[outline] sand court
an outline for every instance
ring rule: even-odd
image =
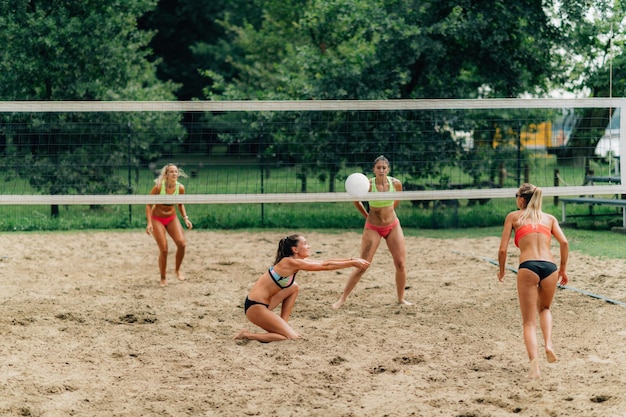
[[[503,285],[496,280],[497,267],[487,260],[496,257],[500,237],[448,240],[407,236],[408,299],[414,306],[396,305],[393,261],[383,243],[368,271],[341,310],[332,310],[351,270],[297,274],[301,290],[290,323],[304,339],[266,344],[231,339],[242,328],[260,331],[243,316],[243,301],[251,285],[273,261],[278,240],[287,232],[303,232],[310,244],[314,259],[358,256],[359,232],[325,233],[304,230],[244,232],[186,231],[188,245],[183,267],[186,280],[180,283],[174,275],[174,245],[169,239],[168,287],[159,287],[156,243],[141,230],[49,233],[5,233],[0,240],[0,349],[0,416],[293,416],[626,416],[626,308],[572,290],[558,289],[553,307],[555,350],[560,360],[552,364],[540,357],[541,381],[530,381],[525,378],[528,368],[513,272],[509,272]],[[626,303],[626,282],[623,277],[624,261],[594,258],[572,252],[568,269],[571,286]],[[517,250],[510,244],[508,264],[516,269]]]

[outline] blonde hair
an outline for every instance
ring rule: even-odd
[[[173,166],[177,168],[179,173],[179,177],[187,178],[187,174],[183,171],[183,169],[177,166],[177,165],[173,163],[169,163],[164,166],[161,169],[159,174],[155,180],[154,179],[155,184],[159,185],[164,181],[167,176],[168,169]]]
[[[524,199],[525,203],[524,211],[519,217],[518,222],[520,225],[525,223],[536,224],[540,223],[542,215],[542,189],[529,183],[523,183],[518,190],[519,195]]]

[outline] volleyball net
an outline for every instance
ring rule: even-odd
[[[460,201],[484,204],[492,200],[510,198],[523,181],[542,186],[545,196],[600,195],[626,194],[620,150],[624,146],[626,123],[620,110],[625,99],[589,99],[524,99],[324,101],[59,102],[0,102],[0,161],[5,178],[0,184],[0,206],[73,205],[93,206],[138,205],[173,202],[194,205],[224,205],[314,203],[343,203],[357,200],[345,192],[344,181],[350,173],[361,172],[371,177],[374,158],[382,154],[390,160],[391,175],[403,181],[403,193],[380,193],[360,200],[384,199],[409,200],[422,209],[437,202]],[[187,187],[185,196],[152,196],[148,194],[162,165],[173,162],[189,175],[179,180]]]

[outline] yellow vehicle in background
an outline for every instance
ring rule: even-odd
[[[554,121],[547,121],[536,124],[532,123],[522,127],[520,135],[520,141],[523,149],[536,150],[547,150],[550,154],[550,151],[566,146],[571,132],[575,122],[575,118],[565,118]],[[620,156],[619,141],[619,131],[620,110],[619,108],[614,111],[602,137],[598,141],[595,151],[596,156],[606,157],[610,154],[616,156]]]
[[[552,152],[550,151],[565,147],[576,122],[576,117],[573,113],[569,113],[554,120],[543,121],[536,123],[529,123],[521,126],[516,129],[512,127],[507,127],[504,131],[498,127],[495,129],[495,133],[492,144],[494,148],[500,144],[507,143],[513,146],[518,146],[517,140],[519,136],[519,143],[522,149]]]
[[[545,149],[564,146],[566,142],[566,137],[564,129],[557,129],[555,133],[552,121],[546,121],[537,124],[532,123],[522,128],[520,135],[521,142],[523,149],[547,150]]]

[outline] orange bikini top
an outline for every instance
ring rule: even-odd
[[[552,236],[551,229],[543,224],[525,224],[520,227],[515,231],[515,235],[514,242],[517,247],[519,247],[519,240],[528,234],[533,233],[542,233],[550,238]]]

